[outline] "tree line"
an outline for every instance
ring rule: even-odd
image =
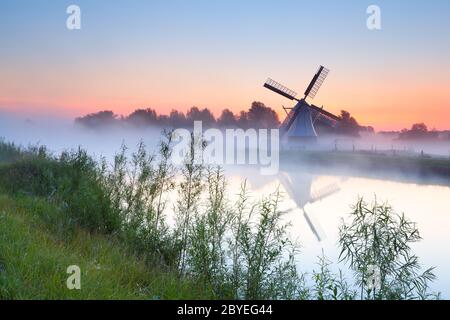
[[[400,131],[383,131],[379,134],[387,135],[391,135],[396,136],[396,139],[401,140],[422,140],[439,141],[437,140],[446,141],[450,141],[450,130],[445,130],[441,131],[434,129],[429,129],[425,123],[414,123],[410,129],[405,128]]]
[[[119,116],[110,111],[102,111],[74,119],[76,123],[88,127],[92,128],[115,125],[128,125],[134,127],[145,127],[152,126],[178,128],[188,128],[192,126],[194,121],[202,121],[204,127],[219,127],[260,128],[276,128],[281,124],[277,114],[274,110],[260,102],[254,101],[247,111],[242,111],[238,114],[233,113],[230,109],[224,109],[217,119],[207,107],[202,109],[194,106],[185,113],[176,110],[172,110],[169,115],[158,114],[154,109],[148,108],[137,109],[127,116]]]
[[[97,128],[120,125],[136,128],[154,127],[169,128],[191,128],[194,121],[202,121],[203,127],[234,128],[262,128],[267,129],[278,128],[281,123],[278,114],[271,108],[260,102],[256,101],[251,104],[248,110],[235,113],[228,109],[224,109],[217,119],[207,107],[202,109],[194,106],[185,113],[177,110],[172,110],[168,115],[158,114],[155,109],[147,108],[141,108],[134,111],[127,116],[118,116],[112,111],[102,111],[86,115],[75,119],[76,124],[89,128]],[[319,123],[315,124],[317,130],[319,134],[339,134],[353,136],[359,136],[359,132],[372,132],[375,130],[371,127],[361,126],[358,122],[348,111],[342,110],[339,116],[339,124],[336,128],[330,127],[325,127]]]

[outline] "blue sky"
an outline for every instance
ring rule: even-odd
[[[441,117],[450,118],[450,94],[442,91],[450,82],[450,1],[443,0],[425,1],[362,1],[323,1],[265,0],[261,1],[213,0],[157,0],[81,0],[77,1],[25,0],[1,0],[0,5],[0,87],[0,108],[41,111],[65,110],[69,115],[107,108],[122,114],[145,105],[167,112],[172,108],[185,109],[193,105],[209,107],[217,113],[226,106],[235,111],[246,108],[254,100],[260,100],[277,109],[287,102],[260,88],[262,83],[269,76],[301,93],[320,63],[332,70],[316,101],[334,112],[347,108],[366,122],[374,122],[385,127],[402,126],[423,118],[438,127],[446,126]],[[69,32],[65,26],[67,15],[65,11],[69,4],[78,4],[82,11],[82,30]],[[366,28],[366,8],[371,4],[379,5],[382,15],[382,31],[371,31]],[[423,106],[428,100],[434,116]],[[387,113],[384,125],[380,115]]]

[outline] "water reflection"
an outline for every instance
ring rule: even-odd
[[[289,197],[296,203],[296,207],[284,210],[284,213],[289,213],[297,209],[301,210],[306,221],[313,234],[314,234],[318,241],[321,241],[325,236],[319,222],[313,218],[315,217],[308,214],[305,208],[308,204],[313,204],[339,191],[340,187],[338,181],[330,183],[314,190],[313,185],[314,176],[308,173],[300,171],[293,172],[287,171],[280,171],[277,177],[286,191]]]
[[[230,190],[237,190],[240,184],[246,179],[255,198],[274,192],[278,186],[285,196],[281,209],[285,214],[284,219],[292,224],[292,235],[298,237],[302,246],[299,261],[300,270],[314,270],[318,255],[323,251],[330,260],[337,261],[339,254],[337,245],[339,225],[342,219],[346,219],[358,197],[363,197],[369,202],[376,197],[381,202],[387,201],[398,213],[404,213],[411,220],[416,222],[423,240],[412,245],[413,250],[420,258],[421,263],[426,266],[436,266],[437,281],[432,284],[432,289],[442,292],[444,298],[450,297],[450,245],[450,181],[428,181],[412,176],[407,177],[387,173],[378,175],[372,172],[362,172],[329,168],[308,167],[298,163],[283,166],[277,176],[260,176],[259,170],[246,167],[243,171],[235,167],[226,168],[226,172],[230,179]],[[335,270],[344,267],[340,264]]]

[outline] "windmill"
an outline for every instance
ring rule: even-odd
[[[280,126],[280,136],[282,141],[289,146],[293,146],[304,145],[316,141],[317,135],[315,124],[320,122],[323,125],[330,127],[336,127],[340,121],[338,117],[312,104],[306,102],[307,98],[313,99],[322,85],[328,74],[329,70],[323,66],[320,66],[304,93],[304,97],[300,99],[296,98],[297,94],[296,92],[269,78],[264,85],[268,89],[281,95],[291,100],[297,101],[297,104],[291,108],[282,107],[288,115]]]
[[[294,172],[280,171],[278,178],[289,196],[297,205],[282,212],[285,213],[289,213],[297,210],[301,210],[308,226],[319,242],[320,242],[325,238],[325,234],[320,226],[320,223],[315,219],[314,215],[309,214],[306,210],[306,207],[322,200],[340,191],[341,190],[340,181],[335,181],[314,190],[312,187],[314,176],[300,172]]]

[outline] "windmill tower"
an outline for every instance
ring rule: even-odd
[[[291,100],[297,101],[297,104],[292,108],[283,108],[288,115],[280,126],[280,134],[282,145],[289,147],[303,147],[317,141],[317,132],[314,124],[319,120],[329,126],[336,126],[339,120],[339,118],[317,106],[311,105],[306,102],[307,97],[313,100],[328,74],[329,70],[322,66],[320,66],[304,93],[304,97],[300,99],[296,98],[297,94],[296,92],[269,78],[263,86]]]

